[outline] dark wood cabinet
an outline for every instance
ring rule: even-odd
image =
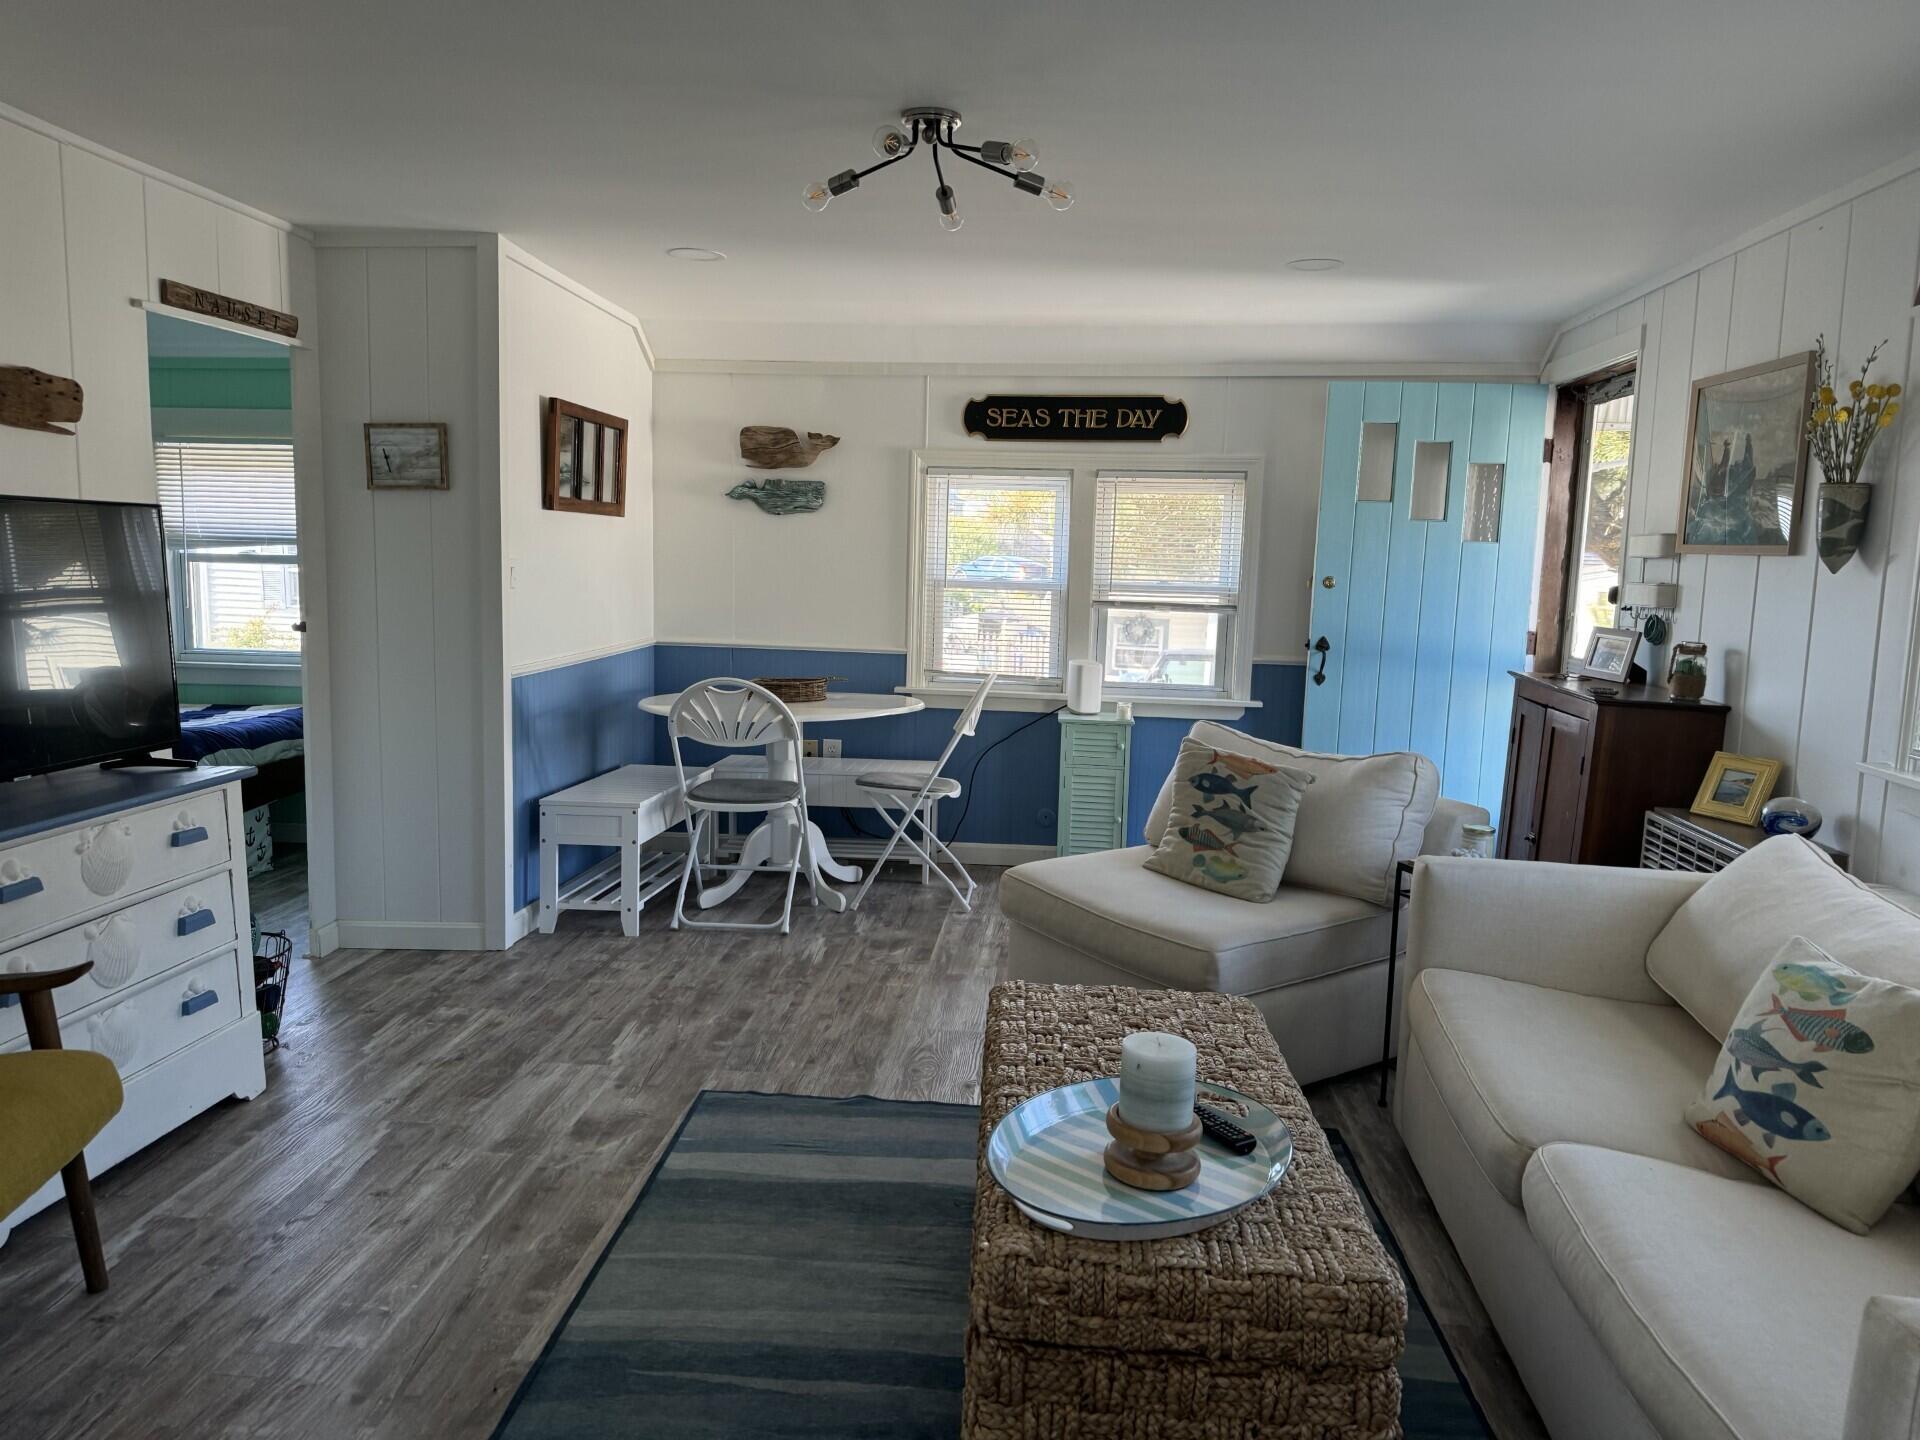
[[[1626,685],[1610,696],[1592,693],[1591,682],[1513,672],[1516,682],[1497,852],[1501,858],[1629,866],[1638,865],[1644,814],[1659,805],[1689,805],[1714,753],[1722,747],[1728,706],[1714,702],[1675,701],[1662,686]]]

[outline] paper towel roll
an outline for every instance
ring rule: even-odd
[[[1100,711],[1103,671],[1099,662],[1087,660],[1068,661],[1067,674],[1067,702],[1069,710],[1078,714],[1094,714]]]

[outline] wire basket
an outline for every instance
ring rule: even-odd
[[[293,947],[287,932],[262,932],[258,937],[254,959],[254,974],[256,986],[256,1003],[261,1022],[264,1053],[270,1054],[280,1047],[279,1035],[290,976],[290,965]]]
[[[844,680],[842,676],[800,676],[796,677],[754,677],[753,683],[762,687],[786,704],[816,702],[826,699],[827,686],[830,682]]]

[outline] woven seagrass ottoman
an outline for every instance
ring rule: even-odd
[[[963,1425],[964,1440],[1387,1440],[1401,1435],[1399,1361],[1408,1313],[1404,1285],[1252,1002],[1210,994],[1010,982],[994,987],[989,1000],[983,1059],[979,1172],[975,1200]],[[1221,1225],[1189,1237],[1117,1244],[1064,1235],[1029,1222],[987,1173],[983,1151],[993,1125],[1017,1104],[1052,1087],[1117,1073],[1122,1036],[1149,1028],[1184,1035],[1196,1045],[1200,1080],[1232,1085],[1269,1105],[1291,1128],[1296,1149],[1292,1168],[1273,1193]]]

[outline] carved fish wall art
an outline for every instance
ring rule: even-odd
[[[54,422],[77,422],[82,416],[84,399],[82,387],[74,380],[19,366],[0,366],[0,424],[40,432],[72,436],[74,431]]]
[[[764,481],[742,481],[727,492],[729,498],[752,501],[766,514],[777,516],[805,513],[818,510],[824,505],[825,481],[774,478]]]
[[[750,424],[740,429],[740,455],[751,467],[760,469],[801,468],[811,465],[818,456],[839,443],[839,436],[808,431],[804,438],[791,428]]]

